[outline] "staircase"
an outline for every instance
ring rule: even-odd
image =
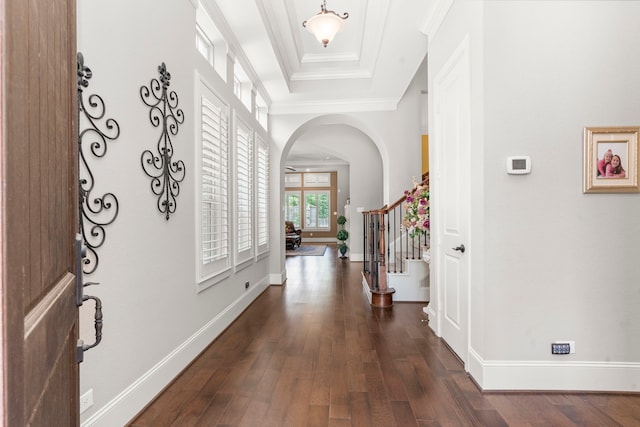
[[[387,269],[387,285],[395,290],[393,299],[398,302],[429,302],[429,264],[421,258],[406,258],[398,261],[404,264],[400,270],[398,271],[391,268]]]
[[[422,259],[421,248],[428,245],[428,238],[421,235],[417,236],[413,239],[409,237],[409,233],[402,225],[402,217],[404,210],[405,197],[404,196],[389,207],[385,206],[381,209],[363,212],[364,218],[364,244],[365,252],[362,276],[362,284],[367,294],[371,305],[377,307],[389,307],[393,305],[393,301],[401,302],[429,302],[429,264]]]

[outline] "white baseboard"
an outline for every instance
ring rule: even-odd
[[[349,256],[350,262],[363,262],[364,260],[364,254],[362,253],[351,253],[350,251]]]
[[[87,419],[81,423],[81,427],[108,427],[125,425],[217,337],[269,286],[266,277],[253,286],[239,298],[226,308],[144,374],[126,388],[113,399]]]
[[[269,277],[269,283],[272,285],[282,285],[285,283],[286,279],[286,270],[284,270],[279,273],[281,274],[270,274]]]
[[[640,392],[640,363],[620,362],[556,361],[485,361],[474,351],[469,351],[468,371],[481,388],[486,391],[511,390],[560,391],[590,391],[613,392]],[[556,356],[559,358],[567,356]]]
[[[435,311],[433,308],[433,304],[429,304],[429,305],[423,308],[423,312],[428,315],[428,324],[430,328],[434,333],[436,336],[440,337],[439,328],[438,330],[437,316]]]

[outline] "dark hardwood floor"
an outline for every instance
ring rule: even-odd
[[[271,286],[158,397],[130,423],[131,427],[154,426],[364,426],[640,426],[640,395],[622,395],[587,393],[481,393],[466,374],[460,362],[422,320],[427,318],[421,311],[424,304],[398,303],[387,309],[375,309],[369,305],[361,286],[361,264],[337,259],[335,246],[330,246],[324,256],[287,257],[287,282],[285,286]]]

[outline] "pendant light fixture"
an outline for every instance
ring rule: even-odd
[[[302,23],[303,27],[304,27],[315,36],[318,41],[320,41],[326,49],[328,43],[331,42],[337,33],[343,29],[344,21],[348,18],[349,14],[345,12],[342,16],[338,15],[334,11],[326,9],[326,0],[324,0],[320,12]]]

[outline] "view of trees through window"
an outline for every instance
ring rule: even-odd
[[[300,192],[292,192],[288,191],[285,195],[285,220],[292,221],[297,229],[301,228],[301,214],[300,210],[301,200]]]
[[[325,191],[318,192],[305,192],[305,228],[329,228],[329,192]]]
[[[307,229],[330,229],[330,191],[305,191],[303,197],[299,191],[287,191],[285,194],[285,220],[293,222],[296,228]]]

